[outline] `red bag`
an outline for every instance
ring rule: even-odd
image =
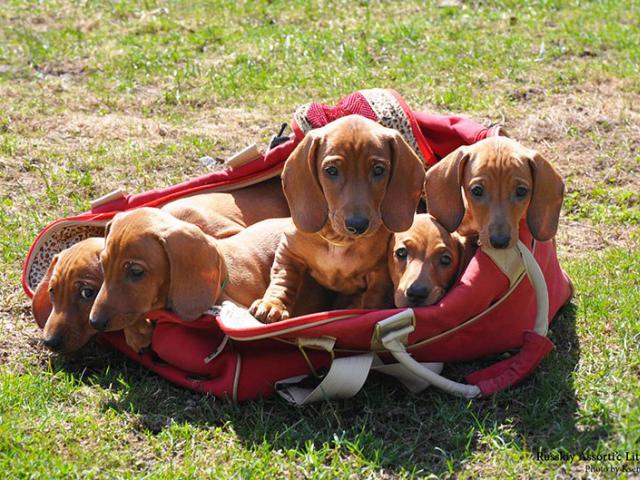
[[[156,321],[151,352],[140,356],[128,347],[121,332],[101,333],[100,339],[162,376],[186,388],[243,401],[278,392],[297,403],[356,394],[371,369],[396,376],[415,392],[431,383],[450,392],[469,397],[492,394],[525,379],[554,345],[545,336],[548,323],[573,294],[570,281],[558,263],[554,242],[535,242],[525,223],[521,223],[519,249],[501,253],[479,250],[458,282],[438,304],[414,309],[344,310],[319,313],[267,325],[258,323],[237,307],[225,306],[221,312],[215,309],[194,322],[185,322],[168,311],[149,311],[148,318]],[[487,128],[463,118],[412,112],[394,90],[373,89],[360,91],[343,98],[335,107],[312,103],[297,109],[292,127],[296,136],[239,167],[212,173],[174,186],[130,196],[119,191],[92,205],[92,211],[54,222],[42,231],[31,246],[23,269],[23,287],[30,298],[56,253],[89,236],[103,236],[105,223],[118,212],[142,206],[160,206],[177,198],[196,193],[239,189],[279,175],[287,158],[306,132],[348,114],[358,113],[399,131],[429,167],[458,147],[499,133],[499,127]],[[418,362],[450,362],[471,360],[516,349],[521,351],[506,360],[466,377],[470,385],[455,384],[437,375],[442,363],[424,364]]]

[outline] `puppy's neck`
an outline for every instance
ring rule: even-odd
[[[328,222],[321,230],[316,233],[316,235],[329,245],[335,247],[340,247],[345,248],[353,245],[357,238],[349,237],[337,234],[330,225]]]

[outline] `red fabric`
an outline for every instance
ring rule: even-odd
[[[317,103],[310,104],[307,113],[307,118],[313,128],[319,128],[339,118],[352,114],[358,114],[377,122],[378,120],[377,116],[363,95],[359,91],[342,98],[335,107]]]
[[[480,388],[483,397],[488,396],[517,384],[527,378],[537,367],[542,360],[554,347],[553,343],[546,337],[539,335],[534,331],[528,330],[523,333],[523,346],[519,353],[509,358],[492,365],[486,368],[472,373],[465,378],[468,383],[476,385]]]
[[[423,112],[414,113],[416,119],[424,136],[427,140],[431,149],[438,158],[441,159],[459,147],[465,145],[470,145],[489,136],[498,132],[487,127],[485,127],[469,119],[457,116],[451,116],[439,115]]]

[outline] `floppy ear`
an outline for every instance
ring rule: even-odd
[[[112,219],[106,223],[105,228],[104,234],[105,242],[110,232],[111,227],[114,220]]]
[[[284,192],[288,202],[293,222],[300,230],[311,233],[319,231],[326,223],[328,216],[328,207],[318,179],[317,168],[317,154],[318,146],[321,140],[314,132],[309,132],[287,159],[282,175],[282,181]]]
[[[470,155],[465,147],[460,147],[445,157],[427,171],[425,186],[427,205],[427,211],[434,217],[450,232],[455,231],[462,221],[464,214],[464,205],[461,190],[464,170],[469,159]]]
[[[408,230],[412,225],[424,184],[425,170],[423,163],[399,132],[394,131],[388,140],[391,151],[391,173],[385,194],[381,206],[381,214],[383,222],[388,229],[393,232],[400,232]]]
[[[220,274],[222,263],[222,258],[213,239],[200,230],[197,226],[180,222],[180,225],[169,228],[160,238],[169,259],[170,271],[168,302],[170,307],[177,315],[186,320],[193,320],[199,317],[214,304],[220,293]]]
[[[55,255],[52,260],[50,265],[45,275],[36,288],[32,301],[32,308],[33,314],[37,323],[40,328],[44,328],[53,308],[50,297],[49,290],[49,283],[55,267],[58,261],[58,255]]]
[[[527,213],[527,223],[534,238],[541,241],[549,240],[556,235],[564,191],[564,183],[562,179],[549,162],[535,151],[529,161],[533,179],[533,190]]]

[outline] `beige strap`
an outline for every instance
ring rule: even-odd
[[[414,374],[401,364],[397,363],[389,364],[383,364],[376,355],[376,359],[374,362],[374,366],[370,369],[373,371],[394,377],[403,384],[403,386],[412,393],[416,394],[424,390],[431,385],[429,382]],[[436,373],[441,373],[444,365],[443,363],[435,362],[430,363],[419,363],[422,367],[430,370]]]
[[[309,375],[295,376],[275,383],[276,390],[284,399],[291,403],[299,406],[318,401],[354,397],[364,384],[368,376],[375,354],[371,353],[366,354],[344,357],[335,359],[323,380],[316,387],[310,387],[304,384],[315,377]]]
[[[415,325],[406,325],[397,330],[389,331],[380,339],[385,348],[389,351],[394,358],[415,376],[444,391],[451,394],[468,398],[475,398],[481,395],[480,389],[474,385],[468,385],[452,381],[427,368],[420,363],[413,359],[406,349],[403,339],[415,329]]]
[[[119,199],[125,198],[129,195],[124,189],[120,188],[112,191],[96,199],[90,201],[90,208],[93,210],[100,206],[105,204]]]
[[[213,352],[204,359],[204,363],[207,364],[209,363],[222,353],[222,352],[227,344],[229,339],[229,336],[225,335],[224,336],[222,340],[214,352]]]
[[[225,165],[232,168],[237,168],[247,163],[260,157],[262,154],[256,143],[247,147],[239,152],[235,154],[225,162]]]
[[[536,296],[536,317],[534,329],[536,333],[546,337],[548,331],[549,311],[549,299],[548,290],[544,276],[534,256],[522,242],[519,240],[516,247],[520,253],[530,280]]]

